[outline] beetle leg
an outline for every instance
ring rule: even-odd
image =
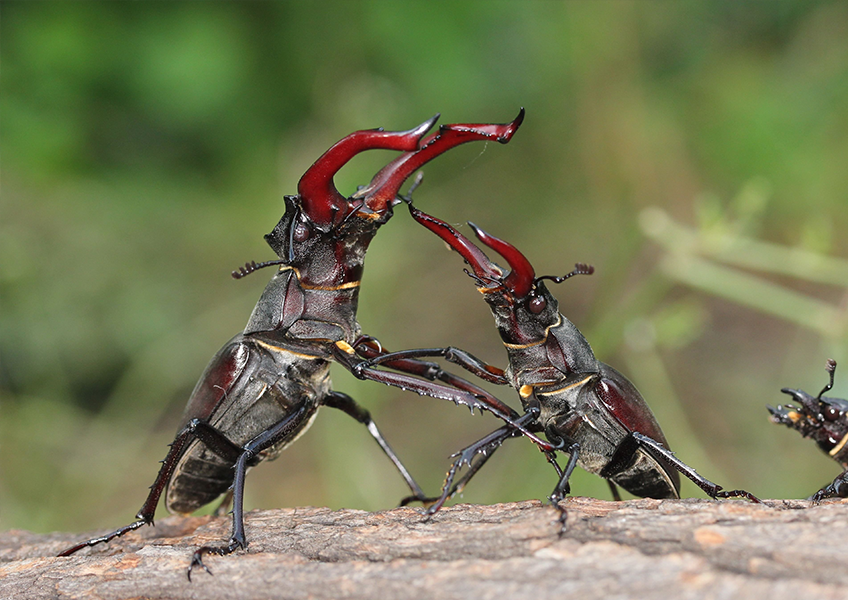
[[[508,438],[520,436],[521,432],[507,424],[453,455],[456,459],[452,464],[446,475],[441,494],[438,498],[429,500],[426,512],[427,516],[435,514],[449,498],[462,491],[467,483],[488,460],[493,454]],[[453,483],[457,472],[464,464],[470,468],[454,485]],[[481,458],[474,462],[474,457],[479,454]]]
[[[762,503],[756,496],[744,490],[732,490],[726,491],[720,486],[710,481],[699,474],[692,468],[679,459],[669,450],[655,440],[636,431],[629,434],[644,449],[656,459],[661,459],[669,463],[682,474],[694,483],[713,499],[742,497],[757,503]]]
[[[239,455],[240,449],[217,430],[199,419],[192,419],[177,435],[171,444],[170,449],[151,488],[148,496],[143,505],[136,515],[137,521],[116,530],[106,535],[91,539],[64,550],[57,556],[69,556],[86,547],[90,547],[101,543],[105,543],[148,524],[152,525],[154,521],[154,514],[160,498],[187,443],[193,438],[198,438],[217,454],[223,458],[233,460]]]
[[[564,530],[565,526],[566,511],[558,505],[570,491],[569,479],[577,463],[580,449],[580,443],[561,433],[550,430],[546,434],[549,439],[553,440],[559,440],[557,449],[561,451],[569,454],[569,460],[561,474],[560,478],[549,499],[554,506],[561,513],[560,520]]]
[[[622,499],[618,490],[618,486],[613,482],[607,478],[607,482],[614,500],[620,502]]]
[[[426,498],[425,494],[389,445],[373,420],[368,410],[356,403],[354,399],[348,395],[340,392],[333,391],[323,399],[322,404],[341,410],[359,422],[365,425],[372,436],[403,477],[413,494],[410,498],[422,500]]]
[[[187,571],[188,580],[191,580],[191,573],[194,568],[199,567],[203,568],[207,573],[212,573],[201,560],[204,554],[212,553],[222,556],[229,554],[240,548],[245,549],[248,544],[246,538],[244,527],[243,505],[244,501],[244,484],[246,471],[251,462],[259,453],[291,435],[309,415],[311,407],[308,403],[304,403],[300,408],[283,419],[245,444],[241,449],[234,467],[235,472],[233,482],[233,522],[232,533],[229,543],[225,546],[204,546],[197,549],[194,553]]]
[[[377,364],[406,373],[426,378],[431,381],[439,380],[457,389],[466,391],[476,395],[485,397],[487,402],[517,420],[518,413],[483,389],[462,378],[444,370],[436,363],[418,360],[415,356],[422,357],[432,350],[411,350],[396,352],[389,352],[385,350],[377,339],[370,336],[362,336],[354,342],[354,350],[360,356],[368,359],[361,364],[353,367],[359,369],[371,368]],[[490,366],[459,349],[455,353],[463,353],[479,363],[481,372],[485,371],[490,379],[481,374],[469,369],[480,377],[494,383],[508,385],[506,378],[501,381],[496,379],[494,372],[503,373],[500,369]],[[431,356],[442,356],[441,351],[449,349],[431,349],[437,353]],[[387,355],[389,359],[384,360]]]
[[[372,367],[387,363],[404,358],[443,358],[449,362],[457,365],[483,380],[500,385],[510,385],[502,369],[493,366],[465,351],[454,347],[445,347],[443,348],[434,348],[407,350],[387,353],[371,358],[365,362],[364,367]]]
[[[453,454],[456,459],[452,464],[446,476],[441,495],[437,498],[427,498],[421,501],[427,506],[426,514],[431,515],[438,511],[446,501],[462,490],[468,482],[494,453],[508,438],[521,436],[522,432],[509,425],[505,425],[482,438],[473,444]],[[530,411],[515,421],[523,426],[533,422],[538,416],[538,411]],[[454,484],[456,473],[465,464],[470,469]],[[402,506],[419,499],[413,497],[403,498],[400,504]],[[475,455],[481,455],[481,458],[474,462]],[[554,465],[558,469],[554,459]],[[552,451],[549,455],[550,461]]]
[[[536,436],[514,418],[512,409],[503,410],[504,404],[487,393],[473,392],[438,384],[431,381],[424,381],[408,374],[389,372],[367,367],[364,360],[356,356],[354,349],[344,342],[338,342],[331,347],[333,357],[359,379],[374,381],[417,393],[421,395],[451,401],[458,405],[468,406],[472,411],[476,408],[481,411],[488,411],[518,430],[543,450],[554,450],[554,446]],[[413,368],[413,375],[420,375]]]

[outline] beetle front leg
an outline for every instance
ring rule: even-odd
[[[441,495],[436,498],[427,498],[421,501],[427,506],[426,514],[431,515],[438,511],[445,502],[461,491],[470,480],[488,460],[497,449],[508,439],[521,436],[522,432],[510,425],[505,425],[465,448],[453,454],[456,459],[447,472]],[[516,423],[524,426],[534,422],[538,417],[538,410],[532,410],[517,419]],[[456,473],[464,465],[468,465],[469,469],[459,480],[454,483]],[[419,499],[411,497],[403,499],[400,504],[402,506]],[[547,451],[548,457],[561,474],[555,461],[552,451]],[[474,462],[476,455],[481,455],[481,458]]]
[[[445,502],[463,490],[465,486],[494,453],[508,438],[520,436],[521,432],[510,426],[505,425],[451,456],[456,458],[447,472],[440,496],[436,498],[428,498],[422,501],[426,507],[425,515],[431,516],[441,509]],[[468,465],[469,469],[454,485],[454,480],[457,472],[463,465]],[[402,507],[415,499],[413,498],[404,498],[401,502]],[[475,455],[482,455],[480,459],[474,462]]]
[[[733,490],[725,491],[721,486],[710,481],[699,474],[692,468],[679,459],[669,450],[655,440],[638,432],[631,432],[629,435],[638,442],[641,447],[654,457],[666,461],[705,492],[711,499],[723,499],[741,497],[756,503],[762,503],[756,496],[744,490]]]
[[[463,350],[453,347],[446,347],[442,348],[428,348],[388,352],[368,359],[365,363],[364,367],[373,367],[401,359],[418,358],[442,358],[457,365],[483,380],[500,385],[509,385],[509,381],[505,376],[503,370],[488,363]]]
[[[559,521],[561,526],[560,535],[564,532],[566,527],[567,513],[560,503],[570,491],[570,486],[569,481],[579,457],[580,447],[580,443],[550,427],[546,431],[546,436],[557,445],[557,450],[564,452],[569,454],[569,460],[561,474],[558,482],[549,498],[549,502],[560,512]],[[554,466],[559,470],[559,466],[553,461]]]
[[[451,401],[458,405],[465,405],[472,410],[488,411],[506,423],[517,429],[543,450],[549,450],[553,448],[549,443],[541,439],[518,422],[514,416],[515,412],[507,407],[508,413],[503,409],[506,405],[487,393],[477,393],[422,380],[417,377],[405,374],[378,370],[367,366],[365,360],[357,357],[354,348],[344,342],[337,342],[331,348],[334,358],[357,378],[371,380],[425,396]],[[414,375],[422,375],[413,371]]]

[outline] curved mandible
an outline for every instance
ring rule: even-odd
[[[415,128],[405,131],[385,131],[381,128],[354,132],[337,142],[320,157],[315,162],[303,175],[298,184],[298,193],[301,198],[304,212],[314,221],[320,223],[330,223],[346,202],[346,198],[339,193],[334,184],[333,177],[340,169],[356,155],[366,150],[379,149],[414,151],[420,147],[422,137],[433,127],[440,115],[436,115]]]
[[[451,248],[460,254],[473,271],[473,275],[481,284],[492,283],[501,286],[502,273],[499,267],[492,262],[481,249],[449,224],[418,209],[409,203],[409,209],[412,216],[417,222],[434,233],[446,243]]]
[[[526,297],[532,290],[536,273],[531,263],[519,250],[509,243],[489,234],[469,221],[469,226],[473,229],[479,240],[505,258],[511,270],[503,282],[504,286],[517,298]]]
[[[369,185],[355,193],[353,198],[364,198],[366,206],[371,210],[380,211],[384,210],[386,205],[394,201],[403,182],[414,172],[429,161],[450,149],[467,142],[483,140],[492,140],[504,144],[508,143],[523,121],[525,112],[522,106],[518,115],[513,121],[503,124],[451,124],[440,126],[439,131],[425,138],[418,149],[400,156],[388,164],[376,174]]]

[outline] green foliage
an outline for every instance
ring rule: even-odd
[[[0,178],[0,528],[108,528],[125,522],[141,504],[190,390],[208,358],[243,325],[264,284],[262,274],[234,283],[227,273],[246,260],[271,258],[261,236],[274,226],[300,175],[329,145],[352,130],[379,126],[403,130],[440,111],[444,122],[507,121],[525,105],[528,119],[509,146],[462,147],[429,166],[415,202],[453,224],[470,220],[516,244],[542,274],[567,272],[577,260],[594,264],[597,272],[556,289],[563,311],[582,328],[601,358],[625,370],[645,394],[679,456],[726,487],[744,487],[763,496],[807,496],[839,470],[807,440],[769,424],[764,404],[782,402],[781,386],[820,390],[825,357],[846,360],[844,326],[848,211],[848,5],[833,2],[707,3],[497,1],[337,2],[3,2],[0,6]],[[489,314],[457,260],[400,212],[373,243],[362,293],[362,327],[392,348],[456,344],[501,366],[505,360]],[[342,417],[325,414],[280,460],[250,473],[249,506],[320,504],[374,509],[392,506],[405,490],[366,434]],[[497,425],[493,420],[337,374],[336,385],[366,405],[427,490],[437,490],[450,453]],[[528,442],[510,442],[466,491],[465,500],[483,502],[545,496],[555,475]],[[358,157],[337,179],[345,194],[368,181],[390,154]],[[580,474],[573,492],[608,497],[605,482]],[[848,382],[838,380],[834,395],[848,396]],[[495,390],[515,406],[514,393]]]

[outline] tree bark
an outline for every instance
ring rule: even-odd
[[[229,518],[173,517],[64,559],[55,554],[86,537],[86,533],[38,535],[17,530],[0,534],[0,598],[203,599],[255,598],[378,599],[539,599],[644,598],[681,599],[712,598],[825,599],[848,598],[848,501],[830,501],[814,507],[805,501],[768,501],[762,505],[738,501],[681,500],[677,501],[638,500],[615,502],[576,497],[563,502],[568,514],[566,530],[561,534],[557,511],[536,501],[487,506],[459,505],[444,509],[428,520],[410,507],[378,512],[305,508],[253,511],[246,518],[249,548],[224,557],[208,556],[204,560],[214,576],[197,569],[188,582],[186,570],[194,547],[225,543],[231,531]]]

